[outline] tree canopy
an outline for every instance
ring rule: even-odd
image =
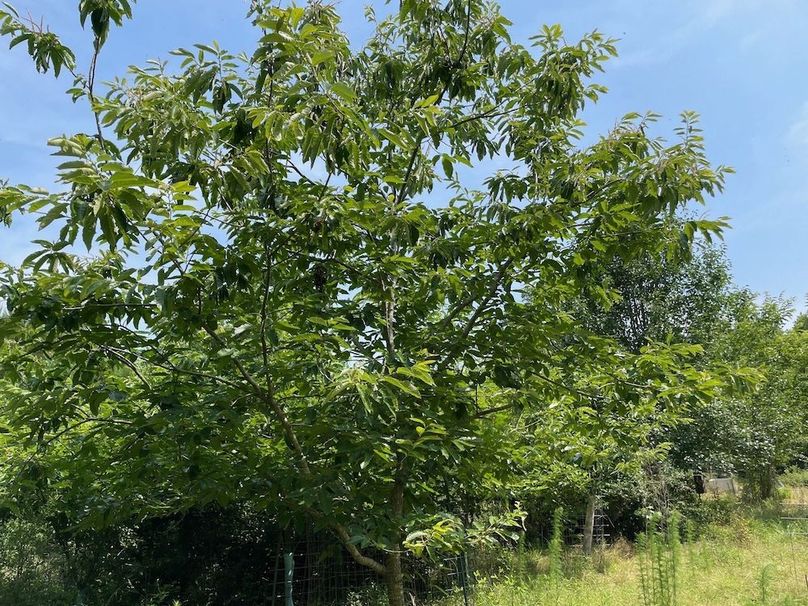
[[[8,222],[23,213],[36,215],[44,236],[20,267],[3,266],[0,287],[8,310],[2,319],[2,390],[9,431],[25,438],[9,476],[26,486],[50,484],[75,522],[102,524],[130,514],[155,515],[208,502],[244,501],[312,519],[335,534],[356,560],[387,578],[391,605],[403,605],[400,551],[447,548],[502,532],[517,519],[507,514],[496,528],[461,523],[441,487],[446,482],[461,484],[466,494],[507,495],[520,444],[504,438],[515,429],[501,416],[562,401],[580,431],[582,456],[597,459],[608,451],[590,441],[605,436],[618,448],[633,448],[667,414],[676,415],[735,381],[733,374],[694,368],[696,346],[630,343],[631,347],[578,325],[564,307],[581,294],[614,301],[612,285],[590,279],[605,264],[658,255],[685,256],[696,236],[721,234],[724,220],[688,219],[668,238],[675,213],[720,191],[728,169],[709,165],[695,115],[686,112],[672,142],[650,136],[657,115],[627,115],[593,143],[584,144],[581,111],[607,91],[593,79],[615,53],[614,41],[597,32],[568,43],[559,26],[546,26],[524,46],[511,40],[508,21],[495,5],[479,0],[402,0],[392,16],[375,22],[372,39],[359,47],[342,32],[336,8],[319,2],[283,8],[254,1],[249,16],[261,36],[252,54],[235,55],[213,43],[173,51],[174,61],[132,68],[98,93],[94,70],[111,26],[131,17],[131,6],[122,0],[80,2],[79,17],[91,30],[94,50],[88,74],[78,72],[74,52],[7,9],[0,20],[13,45],[25,42],[40,71],[72,71],[76,82],[67,94],[89,102],[98,130],[53,138],[54,154],[64,157],[54,191],[11,184],[0,190],[0,204]]]

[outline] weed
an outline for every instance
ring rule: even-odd
[[[553,530],[548,552],[549,560],[549,576],[553,585],[557,586],[562,576],[563,526],[563,507],[557,507],[554,513],[553,520]]]
[[[638,541],[639,551],[637,560],[639,568],[641,594],[643,606],[675,606],[677,602],[678,586],[677,579],[681,556],[680,531],[681,517],[674,512],[668,519],[664,527],[664,532],[660,529],[663,525],[661,519],[657,518],[652,520],[646,533]]]

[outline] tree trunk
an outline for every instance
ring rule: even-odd
[[[775,494],[776,472],[774,466],[768,465],[761,471],[759,482],[759,495],[761,502],[769,499]]]
[[[404,482],[399,468],[395,479],[390,498],[391,512],[396,531],[394,532],[392,550],[387,554],[385,577],[388,593],[388,600],[389,606],[405,606],[404,590],[402,566],[402,537],[399,529],[402,520],[404,509]]]
[[[596,498],[594,494],[590,494],[588,497],[583,530],[583,550],[585,555],[591,555],[593,547],[594,523],[595,514]]]
[[[401,557],[401,553],[397,551],[389,554],[387,558],[385,579],[387,587],[389,606],[405,606],[403,575]]]

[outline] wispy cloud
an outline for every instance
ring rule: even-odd
[[[791,124],[787,133],[787,143],[802,147],[808,147],[808,100],[802,106],[799,113],[796,118]]]
[[[745,47],[762,38],[765,31],[764,24],[771,21],[773,15],[783,15],[785,11],[795,7],[795,0],[688,0],[680,3],[660,6],[665,20],[670,24],[670,28],[647,47],[630,51],[620,58],[614,65],[622,67],[646,66],[668,62],[691,43],[713,29],[724,25],[732,20],[754,14],[761,27],[744,33],[739,39],[739,44]],[[638,3],[637,10],[643,9],[647,10],[647,6]]]

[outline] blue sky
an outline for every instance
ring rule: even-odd
[[[659,131],[670,132],[682,109],[700,112],[711,159],[736,168],[725,193],[708,205],[706,212],[713,217],[729,215],[734,228],[725,237],[737,284],[795,298],[799,308],[805,308],[808,281],[808,91],[808,1],[797,0],[503,0],[503,11],[514,23],[514,37],[522,42],[546,23],[562,23],[570,40],[596,28],[619,39],[620,57],[610,63],[600,80],[611,92],[586,113],[590,134],[605,132],[623,113],[652,110],[664,115]],[[52,183],[56,161],[47,154],[46,139],[58,134],[93,129],[85,105],[74,106],[63,92],[71,82],[37,75],[22,47],[9,51],[0,46],[0,177],[19,183],[48,186]],[[248,0],[140,0],[135,9],[135,20],[111,35],[99,69],[101,79],[122,74],[128,64],[142,64],[149,58],[168,58],[169,49],[214,40],[233,50],[249,50],[255,35],[243,17]],[[79,59],[87,62],[90,36],[79,28],[74,2],[67,0],[16,0],[17,8],[45,21],[73,47],[84,50]],[[0,260],[17,263],[30,249],[29,241],[36,236],[29,221],[18,221],[0,237]],[[363,17],[364,0],[343,0],[338,4],[348,32],[358,41],[370,33]],[[378,0],[370,3],[382,10],[385,2]]]

